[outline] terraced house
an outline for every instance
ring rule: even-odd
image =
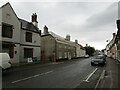
[[[1,28],[0,33],[0,39],[1,37],[0,41],[2,46],[2,52],[4,52],[9,53],[11,60],[13,64],[18,63],[16,64],[23,63],[27,63],[28,59],[29,58],[33,59],[37,61],[38,60],[40,60],[41,54],[41,32],[37,26],[38,22],[37,21],[37,15],[35,14],[32,15],[32,21],[30,22],[26,21],[22,19],[18,18],[11,5],[9,4],[11,3],[7,3],[1,7],[0,8],[0,27],[1,25],[0,30]]]
[[[40,59],[44,62],[53,61],[55,61],[63,59],[70,59],[78,57],[79,57],[81,56],[77,54],[84,53],[82,54],[80,55],[85,56],[84,54],[85,54],[85,50],[80,48],[80,45],[75,43],[75,42],[70,41],[70,35],[66,35],[66,38],[64,38],[50,31],[48,31],[48,27],[46,25],[44,28],[44,32],[42,34],[42,53],[41,53],[42,55],[42,59]],[[81,52],[79,51],[80,49],[81,51]],[[77,52],[76,50],[77,47]]]
[[[113,33],[113,36],[111,41],[107,44],[106,49],[107,56],[112,58],[115,59],[116,59],[116,47],[115,43],[116,33]]]
[[[120,20],[117,20],[117,29],[118,29],[115,41],[117,50],[116,54],[116,58],[120,63]]]

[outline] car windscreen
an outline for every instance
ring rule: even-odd
[[[102,56],[94,56],[93,59],[102,59],[104,57]]]

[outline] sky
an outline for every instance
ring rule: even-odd
[[[116,21],[118,18],[118,0],[63,0],[39,0],[4,0],[0,2],[0,6],[6,3],[6,2],[10,2],[10,3],[18,17],[20,18],[28,21],[31,22],[31,17],[32,13],[36,13],[37,15],[38,25],[39,29],[43,31],[43,27],[46,25],[48,27],[49,31],[51,31],[65,38],[68,33],[71,37],[71,41],[73,41],[78,40],[79,44],[83,45],[84,46],[87,44],[93,47],[98,50],[105,49],[105,46],[109,43],[105,41],[108,40],[109,42],[112,38],[112,33],[116,33],[117,31],[116,25]]]

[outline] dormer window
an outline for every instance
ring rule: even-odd
[[[28,32],[26,32],[26,42],[32,42],[32,33]]]
[[[6,24],[2,24],[2,37],[12,38],[13,34],[13,26],[11,25]]]

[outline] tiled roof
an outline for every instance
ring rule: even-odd
[[[55,38],[63,41],[67,41],[72,43],[76,43],[71,41],[66,40],[66,38],[64,38],[56,34],[51,31],[49,31],[48,34],[46,34],[42,33],[42,36],[50,35]]]
[[[40,33],[40,30],[36,27],[30,22],[26,21],[22,19],[19,19],[21,23],[21,27],[22,29],[35,32]]]

